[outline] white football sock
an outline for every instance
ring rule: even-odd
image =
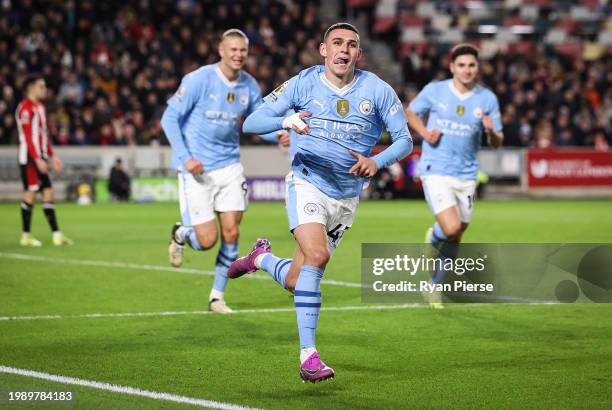
[[[261,269],[261,264],[263,260],[263,257],[268,254],[267,253],[263,253],[259,255],[258,255],[255,260],[254,262],[255,266],[259,269]]]
[[[305,348],[300,350],[300,363],[303,364],[311,355],[317,351],[315,347],[308,347],[310,348]]]
[[[224,292],[219,291],[213,288],[210,293],[209,297],[209,301],[214,299],[218,299],[222,301],[224,300]]]

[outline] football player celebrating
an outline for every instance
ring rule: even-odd
[[[484,131],[489,145],[497,148],[502,145],[503,135],[498,101],[494,93],[477,83],[478,65],[478,49],[469,44],[459,44],[452,49],[450,67],[453,78],[443,81],[429,83],[413,100],[406,111],[410,127],[422,136],[424,140],[418,168],[423,184],[426,199],[436,219],[432,227],[428,229],[426,241],[438,250],[440,258],[454,258],[458,251],[458,245],[472,217],[478,168],[477,153],[481,144],[481,136]],[[447,272],[442,268],[433,273],[432,283],[442,283]],[[442,308],[440,293],[433,293],[429,301],[433,308]],[[425,115],[429,116],[426,127],[421,118]]]

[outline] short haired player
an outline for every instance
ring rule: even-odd
[[[336,23],[326,30],[319,51],[324,60],[324,66],[314,66],[303,70],[266,97],[264,105],[248,117],[243,127],[246,132],[262,133],[280,129],[292,129],[297,135],[297,148],[292,164],[292,170],[286,179],[286,205],[290,229],[297,243],[293,259],[283,259],[272,255],[269,240],[261,239],[256,242],[250,254],[239,259],[231,265],[228,274],[232,279],[262,268],[285,289],[293,293],[300,344],[300,374],[303,381],[316,382],[332,378],[335,372],[322,361],[315,346],[315,336],[321,304],[321,280],[326,266],[346,230],[352,226],[361,190],[365,182],[380,169],[406,156],[412,150],[412,140],[409,134],[402,105],[392,87],[370,72],[355,69],[355,65],[362,55],[358,30],[348,23]],[[372,149],[385,129],[390,133],[393,143],[381,153],[370,157]],[[291,108],[295,113],[287,115]]]
[[[443,81],[431,82],[417,95],[406,110],[409,126],[424,138],[422,152],[418,168],[421,178],[426,199],[437,221],[427,231],[427,241],[440,251],[440,256],[452,258],[456,256],[458,245],[471,220],[473,210],[478,168],[477,154],[481,145],[481,137],[483,132],[489,145],[498,148],[503,142],[502,126],[498,101],[494,93],[477,82],[479,65],[477,48],[469,44],[458,44],[451,51],[450,71],[453,77]],[[447,273],[442,269],[434,273],[432,279],[433,283],[441,283]],[[432,307],[442,307],[439,292],[430,301]],[[427,126],[422,119],[424,115],[428,115]]]
[[[59,230],[55,209],[53,188],[49,173],[51,168],[56,172],[61,172],[63,168],[62,162],[54,153],[47,127],[46,112],[43,102],[47,94],[46,82],[43,76],[36,74],[32,74],[27,77],[23,85],[25,97],[17,107],[16,116],[16,121],[19,137],[19,149],[18,158],[23,186],[23,193],[21,205],[22,227],[22,233],[20,241],[21,246],[36,247],[42,246],[42,242],[32,236],[31,230],[32,213],[37,192],[42,192],[43,208],[45,216],[52,231],[52,242],[54,246],[70,245],[74,243]]]

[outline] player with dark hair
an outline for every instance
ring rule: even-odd
[[[23,185],[23,195],[21,204],[22,226],[22,233],[20,241],[21,246],[38,247],[42,246],[42,242],[31,236],[31,228],[32,212],[37,192],[42,192],[44,213],[52,231],[52,243],[57,246],[73,244],[73,241],[66,237],[59,229],[55,212],[54,197],[49,172],[49,160],[54,171],[61,172],[63,168],[62,162],[54,154],[47,128],[45,107],[42,103],[46,96],[47,90],[45,80],[42,76],[35,74],[29,76],[25,81],[23,86],[25,97],[17,107],[16,120],[20,141],[18,157]]]
[[[477,83],[478,67],[478,49],[470,44],[459,44],[452,49],[450,67],[453,78],[443,81],[429,83],[413,100],[406,111],[410,127],[419,133],[424,139],[421,156],[418,167],[427,201],[437,220],[427,232],[427,242],[432,244],[442,258],[454,258],[458,251],[458,245],[470,222],[473,208],[478,168],[477,153],[481,144],[481,136],[484,132],[489,145],[497,148],[502,144],[503,136],[498,100],[494,93]],[[439,292],[428,296],[431,307],[442,308]],[[447,272],[442,268],[432,276],[432,282],[437,284],[443,282]],[[428,115],[427,127],[422,120],[423,115]]]
[[[304,381],[317,382],[334,377],[334,371],[321,360],[315,345],[315,336],[322,299],[320,283],[330,257],[339,245],[345,232],[352,226],[363,184],[380,169],[406,156],[413,149],[402,105],[392,87],[370,72],[355,69],[362,54],[358,30],[348,23],[337,23],[326,29],[319,51],[324,60],[324,66],[314,66],[301,71],[266,97],[264,105],[246,119],[243,128],[246,132],[261,133],[281,129],[290,129],[297,133],[297,145],[291,172],[286,179],[286,205],[290,229],[297,243],[293,259],[281,259],[272,254],[270,242],[264,239],[257,240],[251,253],[233,263],[227,274],[232,279],[262,268],[286,290],[293,293],[300,341],[300,376]],[[377,155],[369,157],[384,128],[389,132],[393,141],[392,145]]]

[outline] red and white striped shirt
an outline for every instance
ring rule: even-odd
[[[48,134],[45,109],[43,104],[30,100],[26,98],[18,105],[16,113],[16,121],[19,134],[19,139],[20,143],[19,150],[19,163],[23,165],[38,158],[47,159],[53,155],[53,152],[50,139]]]

